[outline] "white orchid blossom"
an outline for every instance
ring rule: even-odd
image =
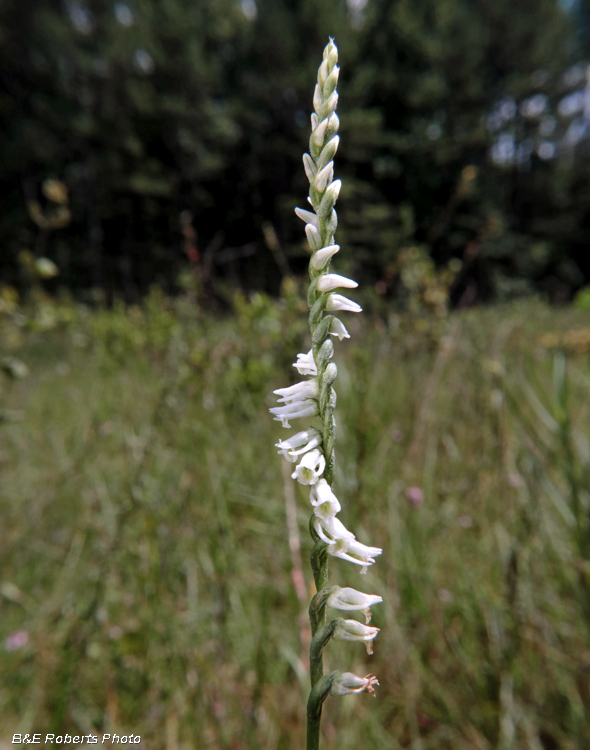
[[[282,397],[278,399],[278,403],[290,403],[310,398],[317,399],[318,397],[318,386],[316,378],[308,381],[303,381],[292,386],[275,390],[274,393]]]
[[[289,462],[294,463],[298,461],[298,456],[322,444],[322,433],[313,427],[308,430],[302,431],[284,441],[280,440],[275,446],[279,449],[278,453],[283,455]]]
[[[274,407],[269,410],[274,416],[275,421],[280,421],[285,428],[290,428],[289,420],[302,417],[313,417],[319,414],[317,401],[310,399],[304,399],[306,400],[293,402],[281,407]]]
[[[367,567],[375,563],[374,558],[382,554],[382,549],[364,545],[353,538],[341,536],[335,540],[333,544],[329,544],[327,551],[331,555],[364,567],[361,573],[366,573]]]
[[[331,360],[334,352],[333,336],[341,340],[351,337],[342,322],[331,314],[336,311],[362,312],[359,304],[333,291],[339,289],[355,289],[357,282],[339,274],[329,272],[332,259],[341,249],[334,239],[338,221],[335,205],[341,189],[341,180],[334,180],[334,159],[339,143],[339,120],[335,110],[338,100],[336,87],[339,73],[337,48],[331,39],[324,51],[313,96],[312,131],[309,143],[309,153],[303,156],[303,164],[310,188],[307,200],[311,209],[295,208],[295,214],[303,221],[311,257],[309,263],[310,284],[307,297],[310,309],[309,322],[313,348],[306,353],[299,353],[294,366],[299,374],[309,379],[288,387],[275,390],[280,405],[269,410],[287,428],[291,418],[319,417],[319,429],[311,427],[277,443],[278,452],[295,465],[292,477],[302,484],[310,486],[310,501],[313,511],[310,523],[313,540],[312,565],[317,592],[309,608],[312,637],[310,649],[310,669],[312,688],[308,703],[308,747],[318,748],[322,704],[328,693],[337,696],[365,692],[372,694],[378,682],[375,676],[359,677],[349,672],[323,675],[322,651],[330,639],[365,642],[369,653],[379,629],[369,626],[371,606],[382,601],[381,596],[362,593],[353,588],[330,587],[328,583],[328,554],[360,566],[363,574],[383,550],[361,544],[337,517],[342,506],[332,489],[335,471],[336,393],[333,385],[337,375],[337,364]],[[366,623],[339,618],[326,624],[325,606],[346,611],[364,612]]]
[[[311,349],[307,354],[298,353],[297,360],[293,365],[301,375],[308,375],[317,376],[317,370],[312,351]]]
[[[316,515],[313,522],[314,528],[319,537],[328,545],[328,553],[332,547],[342,540],[355,541],[355,535],[351,532],[347,530],[340,520],[332,516],[326,517],[319,517]]]
[[[338,311],[361,312],[362,308],[358,304],[339,294],[330,294],[327,301],[326,308],[327,311]]]
[[[323,454],[320,450],[316,448],[303,455],[303,457],[293,473],[292,478],[305,485],[312,485],[316,483],[325,469],[326,460]]]
[[[350,338],[350,335],[345,327],[341,321],[337,318],[333,316],[330,329],[330,335],[335,336],[341,341],[345,338]]]

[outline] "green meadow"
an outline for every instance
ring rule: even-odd
[[[234,296],[232,313],[214,315],[188,297],[173,301],[154,290],[141,307],[88,308],[41,299],[24,310],[5,298],[0,315],[0,352],[4,369],[0,386],[0,741],[10,746],[12,733],[140,734],[143,748],[173,750],[287,750],[303,747],[309,635],[305,608],[314,589],[309,564],[309,499],[273,446],[287,432],[271,419],[272,390],[296,382],[295,355],[308,350],[305,307],[294,284],[287,284],[282,298]],[[362,542],[384,549],[365,577],[354,566],[332,559],[330,580],[384,596],[371,622],[382,629],[371,657],[360,644],[328,644],[325,667],[379,676],[377,695],[327,699],[323,724],[324,750],[487,750],[573,750],[590,746],[590,311],[529,302],[460,311],[439,319],[408,317],[383,309],[350,321],[351,340],[336,344],[338,419],[336,491],[342,505],[340,517]]]

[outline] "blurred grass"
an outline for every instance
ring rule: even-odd
[[[100,730],[141,734],[148,748],[288,749],[304,747],[305,631],[293,583],[285,511],[286,487],[274,443],[284,435],[268,413],[273,388],[295,381],[294,355],[306,349],[306,322],[295,286],[287,284],[283,301],[235,296],[235,315],[222,320],[196,312],[187,300],[170,301],[154,290],[143,307],[90,312],[66,301],[28,311],[5,307],[0,319],[1,356],[19,357],[31,372],[26,378],[0,381],[0,515],[0,639],[0,741],[17,732],[96,733]],[[343,507],[340,517],[361,541],[385,549],[365,579],[343,561],[332,562],[331,581],[384,595],[373,622],[382,629],[371,658],[360,645],[329,644],[325,667],[379,675],[378,700],[363,697],[327,700],[324,721],[324,748],[572,749],[590,747],[590,648],[588,535],[590,444],[590,363],[582,332],[590,329],[588,311],[550,308],[531,301],[510,306],[461,312],[431,325],[398,318],[351,321],[352,340],[337,346],[338,444],[336,490]],[[306,587],[311,597],[309,507],[304,489],[296,488]],[[28,643],[15,647],[18,631],[26,632]]]

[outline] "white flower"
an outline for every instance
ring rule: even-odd
[[[297,216],[307,224],[312,224],[317,230],[319,227],[319,220],[316,214],[301,208],[295,208],[295,212]]]
[[[377,595],[369,595],[349,587],[341,588],[336,586],[328,597],[327,602],[328,606],[345,611],[362,610],[373,605],[383,601],[382,597]]]
[[[299,353],[297,356],[297,361],[293,365],[301,375],[306,375],[317,376],[317,370],[313,356],[312,349],[306,354]]]
[[[356,540],[354,537],[342,537],[335,539],[333,543],[328,546],[327,550],[329,554],[359,565],[364,566],[360,573],[366,573],[367,566],[374,564],[375,560],[374,558],[382,553],[382,549],[366,546]]]
[[[325,479],[320,479],[316,485],[310,490],[310,501],[314,509],[314,513],[316,517],[325,520],[336,515],[341,509],[340,503],[332,491],[329,485]]]
[[[295,402],[279,407],[275,407],[268,410],[275,416],[274,420],[282,422],[283,427],[290,428],[289,419],[304,417],[312,417],[318,415],[318,405],[316,401],[311,399]]]
[[[328,298],[326,310],[331,311],[338,311],[338,310],[354,312],[361,312],[362,308],[358,304],[339,294],[331,294]]]
[[[374,696],[374,686],[379,684],[377,678],[369,674],[362,678],[350,672],[345,672],[337,676],[332,684],[330,691],[332,696],[340,696],[361,693],[366,691]]]
[[[345,588],[335,587],[328,597],[327,603],[330,607],[346,611],[363,611],[367,625],[371,619],[371,614],[370,607],[375,604],[383,602],[382,597],[375,595],[368,595],[348,587]]]
[[[341,246],[333,244],[317,250],[310,260],[310,265],[316,270],[322,270],[335,253],[336,254],[339,250]]]
[[[328,544],[328,552],[340,541],[347,541],[352,543],[355,539],[354,534],[346,529],[340,520],[332,516],[324,517],[315,516],[314,523],[314,528],[321,539]]]
[[[347,278],[338,274],[325,274],[319,278],[317,287],[318,291],[323,292],[331,291],[337,288],[348,288],[350,289],[358,287],[358,283],[356,281]]]
[[[341,342],[345,338],[350,338],[350,335],[345,327],[341,321],[337,318],[333,317],[331,322],[330,335],[337,336]]]
[[[314,428],[310,428],[309,430],[301,431],[285,441],[280,441],[275,445],[279,449],[278,453],[283,455],[289,462],[294,463],[298,460],[298,456],[320,445],[322,441],[322,434]]]
[[[346,620],[341,618],[336,621],[337,623],[332,637],[336,640],[359,641],[367,643],[367,653],[372,653],[372,642],[379,632],[379,628],[365,625],[355,620]]]
[[[305,485],[312,485],[316,483],[323,472],[326,464],[325,458],[322,452],[317,448],[310,451],[305,454],[293,473],[292,478]]]
[[[308,381],[303,381],[292,386],[272,391],[276,394],[283,397],[278,399],[279,403],[292,403],[292,402],[310,398],[318,399],[318,386],[316,378]]]

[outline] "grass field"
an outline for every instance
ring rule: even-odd
[[[309,565],[309,503],[303,488],[294,485],[273,447],[284,431],[269,416],[273,389],[296,381],[292,364],[298,351],[306,351],[306,322],[294,289],[281,301],[236,297],[234,315],[222,319],[196,312],[187,300],[171,303],[154,292],[142,308],[90,312],[67,305],[54,309],[52,325],[4,312],[0,353],[23,360],[29,376],[0,381],[0,556],[0,743],[18,732],[87,734],[102,731],[141,734],[144,749],[288,750],[303,747],[308,633],[304,608],[314,590]],[[325,667],[379,675],[377,700],[364,696],[327,700],[323,725],[325,749],[590,749],[590,312],[552,308],[530,301],[509,306],[460,312],[437,324],[416,324],[396,316],[352,321],[353,340],[336,345],[338,420],[336,492],[343,506],[340,517],[361,541],[385,550],[365,578],[341,560],[331,563],[331,581],[384,596],[372,622],[382,629],[371,657],[357,644],[328,644]]]

